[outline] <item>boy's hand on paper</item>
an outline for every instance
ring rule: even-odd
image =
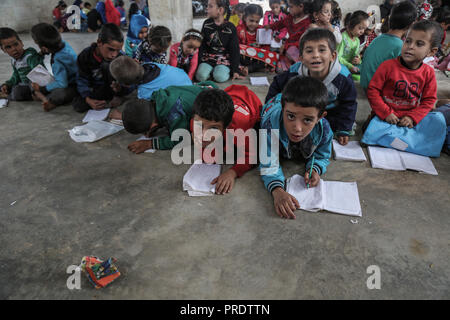
[[[338,136],[338,140],[337,138],[339,144],[344,146],[348,144],[349,140],[349,136],[344,136],[345,135],[341,136]]]
[[[143,140],[139,141],[136,141],[132,143],[128,146],[128,149],[132,152],[136,154],[140,154],[150,149],[152,149],[152,141],[150,140]]]
[[[295,210],[301,208],[296,198],[288,193],[280,187],[279,187],[271,191],[274,199],[274,204],[277,214],[282,218],[291,219],[295,219],[296,217],[294,213]]]
[[[87,97],[86,98],[86,102],[92,109],[97,110],[101,110],[105,108],[106,106],[106,101],[102,100],[98,100]]]
[[[414,127],[414,122],[412,118],[408,116],[403,116],[405,117],[401,118],[398,124],[398,126],[412,128]]]
[[[237,174],[233,169],[229,169],[211,182],[212,185],[216,185],[216,186],[215,190],[216,194],[222,195],[231,192],[233,188]]]
[[[393,113],[391,114],[387,117],[386,116],[385,121],[389,123],[390,124],[397,124],[399,122],[399,118]]]
[[[311,179],[309,176],[309,171],[306,172],[304,177],[305,181],[305,184],[309,184],[310,187],[315,187],[319,184],[320,180],[320,176],[313,168]]]
[[[119,110],[115,109],[114,109],[110,112],[109,117],[111,119],[118,120],[122,120],[122,114]]]

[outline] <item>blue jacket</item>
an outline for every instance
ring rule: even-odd
[[[142,15],[138,14],[134,14],[131,18],[126,41],[125,48],[125,52],[127,56],[133,57],[134,53],[139,45],[143,41],[139,38],[139,34],[142,28],[146,27],[149,28],[150,22],[147,18]]]
[[[97,11],[100,15],[102,19],[103,24],[105,24],[107,23],[106,14],[106,10],[105,3],[103,2],[98,2],[96,6],[96,9]]]
[[[285,190],[285,178],[280,163],[280,152],[285,157],[289,159],[293,158],[292,149],[293,145],[289,140],[288,136],[283,123],[281,99],[282,95],[281,93],[268,102],[263,108],[261,115],[261,129],[267,129],[267,156],[270,161],[266,164],[260,155],[260,172],[265,186],[270,193],[277,187],[281,187]],[[308,136],[297,145],[302,156],[307,160],[306,167],[306,171],[309,171],[311,167],[320,175],[325,173],[329,164],[329,160],[331,157],[333,133],[327,120],[322,118],[316,125]],[[279,150],[271,150],[272,146],[271,142],[272,136],[277,137],[277,133],[271,130],[278,130],[279,142]],[[312,158],[314,155],[314,165],[312,165]]]
[[[327,114],[326,118],[329,122],[332,129],[337,135],[349,135],[352,130],[353,125],[355,121],[357,109],[357,93],[350,71],[337,60],[331,67],[328,75],[323,81],[328,90],[329,96],[329,103],[327,107]],[[309,76],[309,71],[307,67],[299,62],[291,66],[290,70],[275,77],[275,78],[269,89],[269,92],[266,98],[266,103],[272,98],[283,91],[284,87],[290,79],[296,76]]]
[[[164,89],[170,86],[185,86],[192,85],[192,82],[184,70],[174,67],[168,65],[158,64],[150,64],[144,64],[144,69],[146,65],[150,66],[153,65],[158,67],[160,71],[158,76],[149,78],[147,75],[144,75],[144,81],[138,87],[138,98],[143,99],[150,100],[153,92],[160,89]]]
[[[55,80],[44,88],[49,92],[59,88],[66,88],[70,85],[76,83],[78,69],[77,64],[77,55],[71,46],[67,42],[63,41],[64,45],[64,48],[52,55],[51,61],[52,70]]]

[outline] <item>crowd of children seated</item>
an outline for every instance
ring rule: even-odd
[[[408,0],[397,3],[386,1],[381,7],[383,34],[373,22],[373,13],[360,10],[347,14],[343,21],[338,2],[330,0],[268,0],[271,10],[264,13],[261,6],[254,4],[232,3],[228,0],[208,0],[207,15],[201,30],[188,29],[177,43],[166,26],[152,26],[145,0],[131,3],[127,16],[123,1],[98,1],[94,9],[88,2],[76,1],[72,4],[80,8],[82,24],[81,31],[99,32],[97,41],[77,54],[59,33],[68,31],[68,20],[71,15],[65,2],[60,0],[53,11],[54,24],[40,23],[31,28],[31,37],[39,49],[25,48],[17,32],[9,28],[0,28],[0,48],[12,58],[13,75],[1,87],[0,95],[12,101],[40,101],[44,110],[49,111],[61,105],[71,104],[76,112],[112,108],[111,119],[121,120],[128,133],[147,135],[150,139],[131,143],[128,148],[136,154],[151,149],[170,150],[180,141],[173,141],[170,136],[155,137],[154,133],[163,126],[171,133],[177,129],[193,130],[197,123],[201,123],[203,129],[268,129],[267,146],[276,138],[281,142],[279,150],[268,149],[268,155],[278,163],[279,155],[291,159],[302,159],[306,162],[304,179],[313,188],[328,169],[333,137],[344,147],[355,133],[357,102],[356,81],[365,91],[372,111],[363,128],[364,140],[376,145],[378,141],[372,136],[373,130],[382,130],[380,123],[402,128],[413,139],[417,137],[447,140],[442,147],[448,153],[448,138],[436,136],[436,128],[444,126],[448,133],[450,100],[438,99],[435,72],[450,71],[449,47],[446,43],[446,32],[450,25],[450,9],[432,2],[423,4]],[[295,218],[294,211],[299,205],[296,199],[286,191],[282,166],[271,163],[260,164],[261,177],[267,190],[273,195],[275,210],[281,218]],[[216,84],[243,78],[254,72],[277,72],[263,104],[251,90],[241,85],[232,85],[224,90],[218,89]],[[245,144],[245,159],[212,181],[219,195],[231,192],[236,181],[254,166],[248,160],[256,151]],[[45,86],[30,81],[27,76],[37,65],[44,65],[44,55],[50,55],[54,81]],[[272,44],[259,44],[259,32],[271,30]],[[210,143],[201,136],[192,138],[205,149]],[[435,59],[431,66],[423,61],[429,58]],[[128,26],[128,33],[124,39],[123,28]],[[136,90],[137,97],[127,97]],[[117,109],[123,104],[123,113]]]

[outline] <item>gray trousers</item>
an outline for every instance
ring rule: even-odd
[[[46,96],[49,101],[55,106],[59,106],[72,103],[73,99],[77,96],[77,91],[76,86],[69,86],[69,87],[61,89],[61,88],[56,89]]]

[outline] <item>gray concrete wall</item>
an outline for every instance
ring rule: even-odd
[[[180,41],[184,33],[187,29],[192,28],[193,24],[192,2],[188,0],[150,0],[149,3],[150,15],[153,26],[160,25],[166,25],[172,32],[172,37],[174,41]]]

